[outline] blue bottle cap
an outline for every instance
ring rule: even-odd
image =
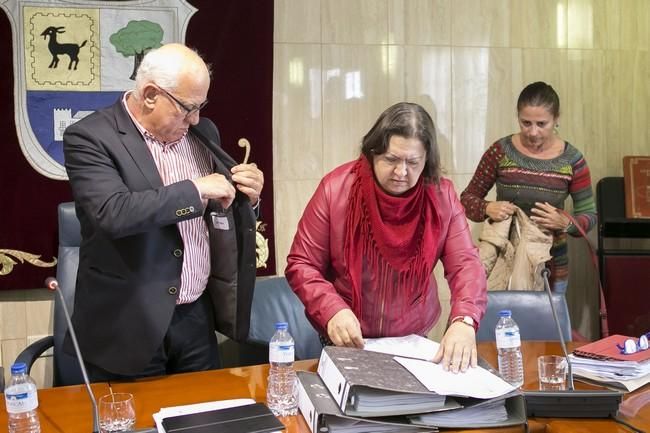
[[[512,310],[506,309],[499,311],[499,317],[511,317],[512,314],[511,311]]]
[[[287,330],[288,328],[288,323],[286,322],[277,322],[275,325],[276,330]]]
[[[14,363],[11,367],[11,374],[22,374],[26,373],[27,369],[26,363],[22,362],[17,362],[19,363]]]

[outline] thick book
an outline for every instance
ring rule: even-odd
[[[246,405],[165,418],[161,423],[167,433],[181,432],[186,433],[266,433],[282,431],[285,427],[272,413],[265,404],[258,403]]]
[[[623,166],[625,193],[625,212],[627,218],[646,218],[650,219],[650,156],[625,156],[623,159]]]
[[[413,414],[438,410],[445,407],[446,397],[430,391],[410,372],[394,359],[394,355],[353,348],[328,346],[322,350],[317,372],[343,412],[348,415],[362,417]]]

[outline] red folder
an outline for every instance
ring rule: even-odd
[[[625,340],[632,338],[635,341],[638,341],[638,337],[632,337],[616,334],[585,345],[578,348],[573,351],[574,355],[582,357],[606,361],[627,361],[642,362],[650,359],[650,349],[637,352],[633,354],[622,354],[617,344],[623,347]]]

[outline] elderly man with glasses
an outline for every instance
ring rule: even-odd
[[[214,322],[220,323],[219,310],[227,302],[218,295],[221,289],[252,293],[255,276],[255,215],[263,185],[263,173],[253,164],[237,164],[221,149],[218,129],[210,120],[198,116],[206,104],[210,80],[210,69],[196,52],[180,44],[168,44],[146,54],[138,70],[134,89],[125,93],[114,105],[94,113],[68,128],[64,136],[65,163],[81,225],[82,236],[73,320],[82,352],[92,381],[123,379],[216,368],[220,366]]]

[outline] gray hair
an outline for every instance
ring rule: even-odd
[[[153,82],[162,88],[168,90],[174,90],[177,86],[181,73],[194,65],[188,63],[188,59],[187,52],[175,49],[166,49],[165,46],[151,50],[144,56],[138,68],[135,80],[135,88],[140,94],[146,84]],[[195,50],[188,48],[199,59],[203,60],[201,56]],[[203,61],[209,75],[211,75],[210,67]]]

